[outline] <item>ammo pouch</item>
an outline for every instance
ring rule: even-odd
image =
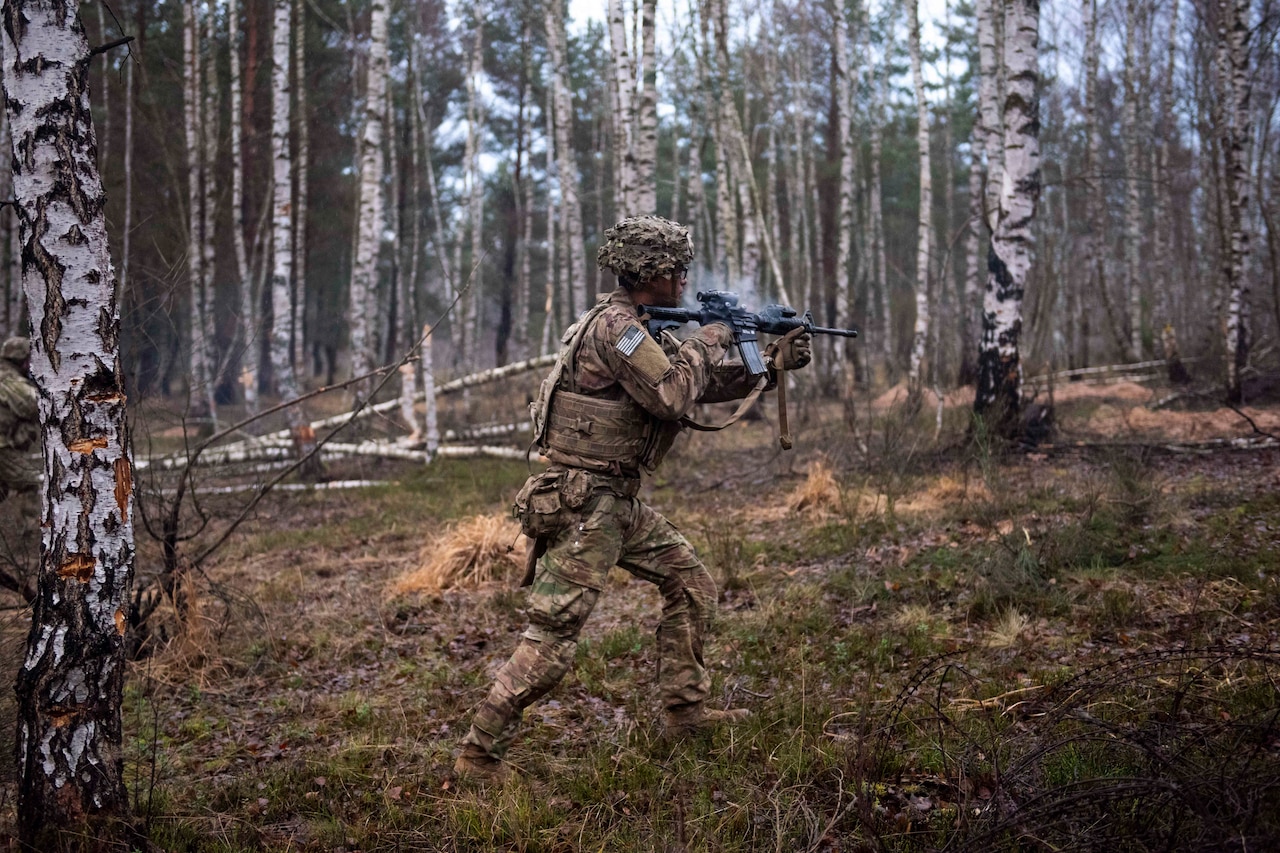
[[[568,521],[570,516],[585,505],[595,489],[590,474],[580,469],[550,471],[530,477],[516,496],[512,509],[513,516],[520,522],[522,531],[527,537],[535,539],[556,534]]]

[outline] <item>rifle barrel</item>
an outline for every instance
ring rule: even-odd
[[[810,330],[811,334],[822,334],[852,338],[858,337],[859,333],[857,329],[844,329],[814,326]]]

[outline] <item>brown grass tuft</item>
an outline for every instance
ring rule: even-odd
[[[789,510],[793,512],[804,511],[823,513],[837,511],[841,505],[841,494],[840,489],[827,463],[820,460],[811,463],[808,467],[806,481],[795,489],[788,497],[787,504]]]
[[[525,549],[520,546],[524,538],[513,521],[502,515],[479,515],[462,521],[438,537],[421,551],[421,566],[391,582],[388,591],[389,597],[421,592],[433,592],[452,587],[474,587],[497,580],[508,581],[515,572],[523,568]]]

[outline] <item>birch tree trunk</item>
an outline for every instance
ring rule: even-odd
[[[560,207],[567,264],[567,279],[563,285],[570,319],[588,306],[581,209],[578,191],[579,178],[573,150],[570,143],[570,131],[573,118],[571,93],[567,84],[568,66],[564,15],[559,0],[546,0],[546,20],[554,97],[556,147],[560,190]]]
[[[968,180],[968,209],[969,217],[965,242],[965,270],[960,315],[960,359],[958,381],[961,386],[971,384],[976,378],[977,324],[975,314],[980,304],[981,285],[980,250],[985,228],[981,225],[985,220],[983,208],[982,154],[985,144],[981,120],[974,122],[970,137],[970,168]]]
[[[1085,34],[1084,57],[1085,73],[1083,115],[1085,142],[1085,154],[1083,172],[1086,183],[1086,235],[1084,241],[1085,293],[1101,295],[1105,305],[1106,284],[1104,261],[1100,236],[1103,231],[1104,206],[1099,171],[1099,155],[1101,144],[1101,136],[1097,118],[1097,84],[1099,61],[1097,34],[1097,0],[1083,0]],[[1077,364],[1081,367],[1089,367],[1089,352],[1088,309],[1082,309],[1079,335],[1080,349],[1077,355]],[[1090,300],[1086,299],[1082,301],[1086,307]]]
[[[200,126],[201,104],[200,62],[198,41],[199,29],[196,0],[185,0],[183,5],[184,83],[184,119],[187,162],[188,216],[187,262],[190,285],[189,320],[190,326],[190,364],[189,381],[195,415],[214,416],[215,409],[205,306],[204,243],[202,234],[204,225],[202,188],[204,176],[203,161],[203,143]]]
[[[302,371],[306,363],[305,317],[307,301],[307,228],[309,221],[309,192],[310,146],[306,60],[306,7],[302,0],[295,0],[296,34],[294,46],[296,93],[295,115],[297,139],[297,151],[295,167],[296,185],[294,243],[293,304],[290,326],[291,334],[291,358],[296,371]]]
[[[613,97],[614,199],[614,207],[618,219],[638,213],[634,208],[636,156],[636,133],[635,110],[632,102],[635,88],[635,68],[628,41],[624,0],[608,0],[607,11],[610,44],[613,63],[613,77],[610,88]]]
[[[292,0],[274,0],[272,40],[272,179],[273,191],[271,296],[272,318],[269,346],[272,369],[279,398],[283,402],[295,401],[300,395],[291,357],[289,336],[291,316],[290,282],[293,270],[292,243],[292,161],[290,147],[291,114],[290,69],[291,62],[290,37],[292,26]],[[315,437],[299,404],[286,407],[286,416],[298,454],[303,457],[315,449]],[[318,474],[318,458],[308,466],[308,475]]]
[[[999,210],[1002,182],[1004,135],[1001,112],[1000,93],[1000,75],[1001,51],[997,36],[997,19],[1003,11],[997,0],[976,0],[975,7],[978,34],[980,79],[979,92],[979,113],[985,140],[986,173],[984,185],[984,219],[989,233],[994,231]]]
[[[370,372],[374,359],[371,321],[376,315],[373,303],[377,289],[379,251],[384,224],[383,181],[383,112],[385,108],[387,65],[387,29],[388,9],[386,0],[373,0],[370,11],[370,46],[366,77],[363,124],[359,141],[360,189],[358,235],[349,290],[350,355],[352,376],[361,376]]]
[[[205,319],[205,333],[209,348],[211,410],[216,418],[216,409],[212,408],[217,386],[222,380],[222,365],[215,344],[215,299],[217,196],[216,174],[217,170],[219,130],[219,92],[218,75],[213,53],[216,46],[214,21],[216,13],[212,3],[208,1],[202,19],[202,34],[198,51],[201,55],[202,70],[199,76],[201,88],[199,131],[202,140],[201,175],[202,189],[201,212],[201,265],[203,299],[202,314]]]
[[[1172,309],[1174,298],[1173,264],[1170,255],[1175,239],[1170,183],[1172,178],[1169,167],[1171,139],[1175,131],[1175,93],[1174,86],[1178,28],[1179,0],[1172,0],[1166,54],[1166,62],[1159,101],[1160,119],[1156,126],[1158,143],[1155,152],[1153,255],[1157,284],[1154,308],[1154,327],[1160,328],[1162,340],[1173,334],[1173,319],[1175,313]],[[1164,358],[1172,358],[1171,353],[1165,352]]]
[[[240,19],[238,0],[228,0],[227,7],[230,60],[230,135],[232,167],[232,227],[239,296],[239,315],[237,327],[237,337],[241,350],[241,379],[246,407],[251,412],[257,411],[258,361],[260,342],[258,336],[258,309],[248,257],[244,231],[244,201],[243,102],[241,72],[242,29]]]
[[[483,71],[483,30],[486,10],[481,2],[475,6],[476,23],[467,83],[467,128],[464,176],[468,199],[470,259],[467,271],[470,290],[461,303],[464,328],[460,343],[462,363],[472,370],[478,369],[478,336],[482,278],[480,270],[484,255],[483,244],[483,213],[484,189],[480,166],[482,147],[484,112],[480,99],[480,78]]]
[[[655,30],[656,0],[641,0],[642,15],[641,38],[641,61],[639,70],[641,89],[637,113],[637,128],[635,138],[635,159],[633,208],[628,210],[628,214],[657,214],[656,165],[658,144],[656,108],[657,104]]]
[[[1244,403],[1242,372],[1247,365],[1251,343],[1249,321],[1249,285],[1245,272],[1250,237],[1245,225],[1245,211],[1249,201],[1248,168],[1252,127],[1250,119],[1251,75],[1249,64],[1250,0],[1219,0],[1219,36],[1223,55],[1220,68],[1224,78],[1220,90],[1226,97],[1226,125],[1221,130],[1227,200],[1226,245],[1221,253],[1222,271],[1227,299],[1226,311],[1227,399],[1233,403]]]
[[[516,208],[516,222],[514,230],[517,235],[516,279],[512,323],[512,360],[518,361],[529,357],[529,330],[531,262],[533,182],[528,174],[529,146],[530,133],[527,110],[531,96],[531,51],[532,36],[530,22],[526,16],[522,29],[521,42],[523,55],[517,116],[517,146],[513,192]]]
[[[1032,225],[1040,192],[1038,73],[1039,0],[1006,0],[1004,60],[1007,81],[1003,112],[1004,141],[1002,191],[989,254],[975,411],[988,417],[994,429],[1009,436],[1019,428],[1022,376],[1019,343],[1022,326],[1022,303],[1028,271],[1032,261],[1033,237]]]
[[[16,261],[20,254],[17,237],[18,229],[18,220],[10,205],[4,205],[0,210],[0,260],[0,267],[4,275],[4,301],[3,308],[5,316],[4,329],[6,336],[19,335],[23,333],[20,325],[23,305],[20,270],[16,264],[8,261]],[[10,127],[6,110],[0,109],[0,149],[7,152],[12,149]],[[13,173],[11,168],[0,167],[0,199],[13,198]]]
[[[1139,23],[1138,5],[1143,0],[1127,0],[1125,10],[1125,50],[1124,99],[1122,129],[1125,164],[1125,252],[1124,285],[1127,296],[1127,356],[1132,362],[1142,359],[1142,317],[1140,249],[1142,230],[1142,210],[1139,183],[1140,141],[1138,124],[1139,74],[1137,50]]]
[[[837,86],[837,125],[839,146],[841,154],[839,192],[837,251],[835,273],[836,327],[847,328],[851,326],[852,308],[852,293],[849,285],[852,239],[854,228],[854,159],[855,147],[852,129],[853,94],[849,52],[849,24],[841,4],[834,8],[834,27]]]
[[[88,96],[89,50],[76,3],[10,0],[2,30],[3,80],[11,131],[15,197],[22,245],[22,281],[32,320],[31,372],[40,393],[45,483],[41,493],[42,554],[26,654],[17,677],[18,831],[24,849],[51,850],[92,839],[103,847],[131,847],[128,795],[123,776],[121,707],[125,666],[125,636],[134,558],[131,464],[119,346],[120,323],[104,213],[105,197],[95,161],[95,137]]]
[[[550,353],[552,345],[560,337],[558,333],[556,295],[558,291],[557,228],[558,213],[556,207],[554,182],[556,158],[555,146],[554,107],[555,94],[552,87],[547,87],[546,101],[544,105],[545,171],[547,178],[546,245],[546,274],[544,286],[544,317],[539,352],[544,355]]]
[[[924,380],[925,353],[930,321],[930,261],[932,237],[932,183],[928,101],[924,89],[921,55],[918,0],[907,0],[909,36],[909,50],[917,117],[917,138],[920,187],[916,263],[916,315],[909,366],[908,381],[912,403],[918,403]]]
[[[869,201],[869,217],[871,221],[872,252],[875,268],[875,291],[879,307],[880,343],[886,372],[895,372],[891,300],[888,287],[886,242],[883,221],[883,185],[882,170],[883,148],[883,125],[889,87],[891,40],[886,38],[884,62],[879,74],[879,84],[876,89],[870,124],[870,148],[871,170]],[[868,40],[867,47],[869,55],[870,44]]]

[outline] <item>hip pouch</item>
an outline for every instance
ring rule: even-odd
[[[518,493],[512,507],[512,515],[520,523],[522,532],[530,538],[535,539],[554,533],[562,527],[568,514],[560,496],[560,485],[564,472],[546,472],[529,477]]]

